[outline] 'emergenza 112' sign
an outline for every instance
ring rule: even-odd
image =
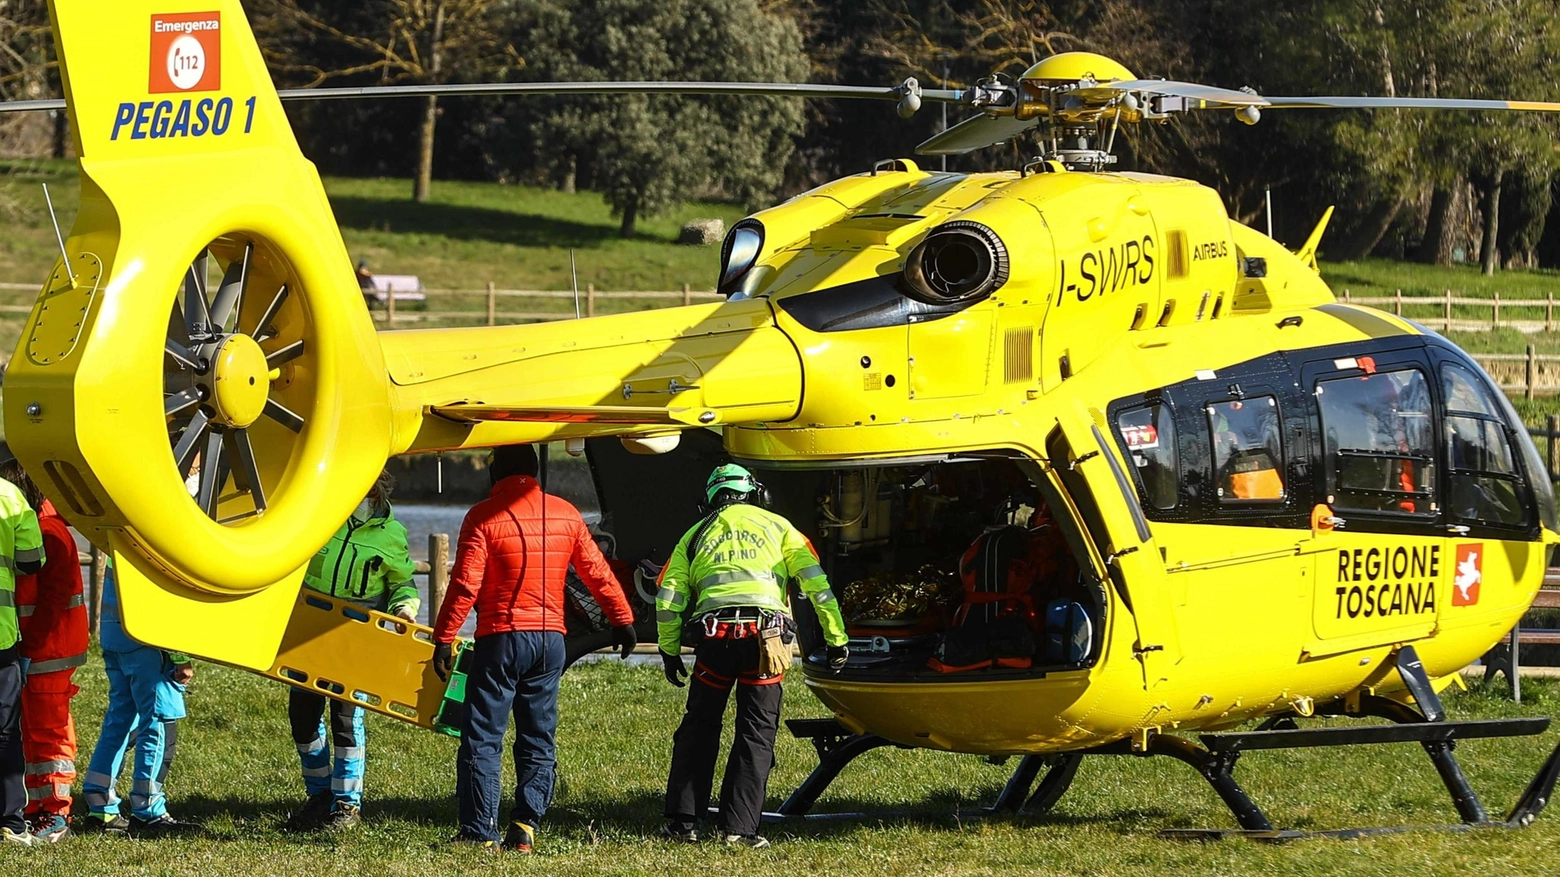
[[[221,62],[220,11],[194,13],[153,15],[151,21],[150,48],[150,93],[157,94],[219,90],[221,86]]]

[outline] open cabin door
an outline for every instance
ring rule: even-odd
[[[1152,688],[1168,679],[1171,669],[1181,659],[1181,647],[1170,592],[1165,582],[1160,554],[1127,473],[1100,424],[1105,422],[1103,414],[1074,402],[1073,411],[1058,418],[1058,427],[1047,439],[1046,452],[1052,471],[1081,517],[1119,601],[1131,615],[1138,636],[1133,649],[1143,669],[1145,688]]]

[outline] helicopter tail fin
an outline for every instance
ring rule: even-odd
[[[1316,256],[1319,243],[1326,229],[1335,210],[1335,206],[1329,206],[1305,242],[1296,252],[1297,257],[1307,264],[1313,271],[1320,272]]]

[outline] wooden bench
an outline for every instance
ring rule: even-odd
[[[1521,703],[1520,676],[1520,648],[1522,644],[1543,645],[1560,645],[1560,629],[1534,628],[1522,628],[1520,624],[1498,642],[1483,659],[1486,667],[1485,677],[1488,682],[1498,671],[1508,675],[1514,701]],[[1542,586],[1531,605],[1531,609],[1560,609],[1560,567],[1547,572]]]

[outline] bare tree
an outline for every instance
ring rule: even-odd
[[[57,96],[57,65],[53,57],[48,11],[44,0],[0,0],[0,100],[31,100]],[[57,157],[64,157],[64,116],[60,113],[53,125],[33,114],[19,114],[0,121],[0,154],[39,155],[52,153]]]
[[[517,52],[502,38],[502,0],[377,0],[359,5],[313,0],[256,0],[257,28],[273,35],[304,33],[325,39],[331,51],[304,51],[296,41],[283,38],[265,41],[265,52],[273,71],[301,77],[304,88],[343,78],[370,79],[380,84],[437,84],[461,75],[501,72],[505,66],[522,66]],[[421,120],[413,199],[422,203],[429,198],[438,107],[437,97],[428,96]]]

